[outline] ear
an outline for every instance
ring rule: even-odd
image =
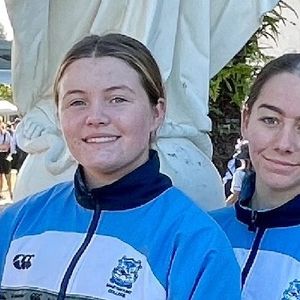
[[[242,135],[243,139],[245,139],[247,140],[248,125],[249,123],[250,115],[250,111],[246,108],[244,108],[241,113],[241,137]]]
[[[163,98],[159,98],[156,105],[153,107],[154,127],[153,129],[156,130],[162,125],[165,118],[166,110],[166,100]]]

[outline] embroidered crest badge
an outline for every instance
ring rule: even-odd
[[[128,258],[124,255],[122,258],[118,260],[118,266],[115,267],[112,272],[112,277],[110,278],[110,282],[115,284],[121,287],[130,288],[128,289],[132,288],[132,284],[137,280],[138,276],[138,271],[142,268],[140,259],[137,261],[132,258]]]
[[[298,280],[296,279],[289,283],[289,287],[284,291],[283,296],[281,300],[300,300],[300,280]]]

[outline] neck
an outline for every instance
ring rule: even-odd
[[[256,180],[255,191],[251,200],[251,208],[255,210],[257,210],[272,209],[280,206],[288,202],[294,198],[298,193],[293,190],[275,190],[265,186]]]
[[[109,185],[117,181],[128,174],[132,172],[147,162],[149,158],[149,150],[145,156],[143,152],[143,155],[138,159],[137,159],[133,162],[129,162],[126,166],[122,166],[122,167],[118,169],[114,169],[111,171],[107,170],[104,172],[103,170],[96,168],[91,168],[87,169],[83,167],[84,175],[86,183],[89,189],[99,188],[105,186],[105,185]]]
[[[96,170],[90,170],[83,169],[84,171],[84,175],[86,183],[89,189],[99,188],[105,186],[105,185],[109,185],[118,180],[127,174],[121,170],[117,172],[109,173],[107,172],[106,174],[100,173]]]

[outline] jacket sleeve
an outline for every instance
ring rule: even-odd
[[[15,229],[17,227],[19,216],[20,218],[20,213],[23,206],[23,201],[19,201],[11,206],[6,208],[0,212],[0,286],[1,286],[4,267],[6,262],[6,256],[10,246],[12,240],[14,235]]]
[[[215,299],[230,300],[241,299],[240,293],[241,289],[240,284],[240,269],[236,260],[231,246],[225,235],[218,225],[206,215],[204,219],[198,221],[198,223],[193,227],[196,220],[192,216],[186,224],[186,228],[178,234],[177,241],[177,246],[174,253],[172,265],[170,272],[168,287],[168,299],[184,300],[191,299],[204,299],[208,300]]]

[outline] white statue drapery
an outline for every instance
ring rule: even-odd
[[[63,180],[72,179],[76,164],[67,149],[59,128],[52,93],[53,80],[55,72],[65,53],[73,43],[88,34],[102,34],[110,32],[120,32],[131,36],[141,41],[150,49],[160,66],[167,90],[168,106],[166,123],[160,132],[156,146],[158,150],[162,165],[161,170],[172,178],[174,183],[188,194],[204,209],[213,209],[224,205],[224,195],[220,176],[211,161],[212,148],[208,133],[211,128],[211,122],[208,116],[208,95],[209,79],[221,69],[240,49],[260,25],[261,16],[275,6],[278,0],[133,0],[25,0],[5,0],[14,33],[12,64],[14,100],[24,117],[18,129],[18,140],[22,148],[29,153],[19,174],[14,194],[16,200]]]

